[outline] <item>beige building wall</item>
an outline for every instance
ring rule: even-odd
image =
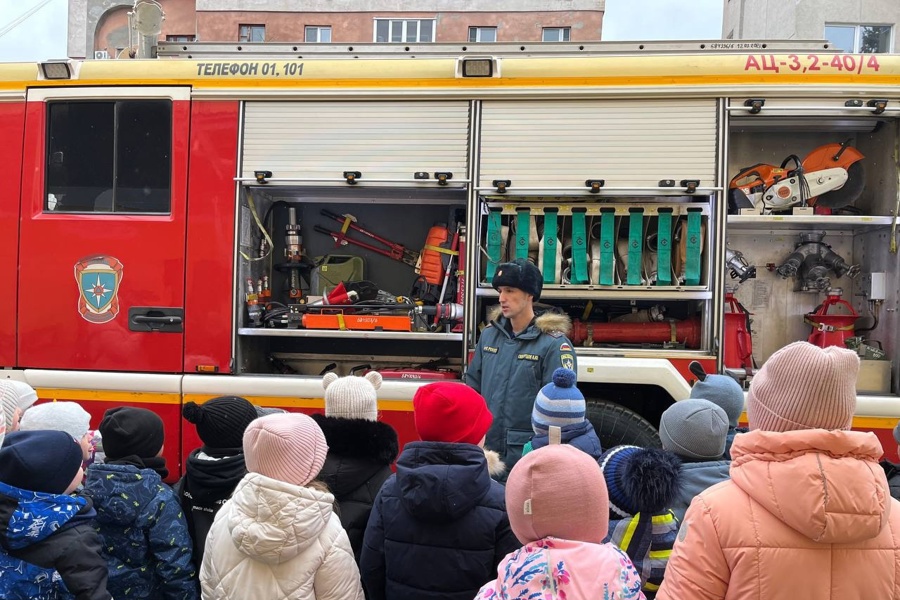
[[[900,0],[724,0],[722,37],[733,39],[781,39],[816,40],[825,38],[825,24],[873,25],[890,25],[894,27],[893,38],[893,52],[900,52],[900,36],[897,31],[897,26],[900,21]]]

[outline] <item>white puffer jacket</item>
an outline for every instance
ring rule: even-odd
[[[348,538],[332,508],[334,498],[332,494],[275,480],[256,473],[249,473],[238,484],[232,497],[217,514],[207,538],[200,576],[203,600],[269,599],[302,600],[364,600],[358,570]]]

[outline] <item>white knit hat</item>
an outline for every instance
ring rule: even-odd
[[[333,417],[376,421],[378,416],[377,407],[377,391],[382,385],[382,375],[376,371],[369,371],[364,377],[350,376],[341,378],[333,373],[329,373],[324,376],[322,384],[325,389],[325,413],[327,417]]]
[[[806,342],[795,342],[784,347],[771,356],[752,380],[747,399],[747,410],[750,429],[779,432],[810,429],[850,430],[856,406],[856,384],[860,362],[857,353],[848,349],[832,346],[824,349]]]
[[[18,396],[18,402],[19,408],[23,411],[25,411],[33,405],[38,399],[38,395],[32,386],[24,382],[15,380],[9,380]]]
[[[324,434],[316,422],[308,416],[300,413],[283,413],[270,415],[256,419],[247,428],[243,437],[243,446],[247,471],[299,486],[305,486],[317,476],[323,466],[328,450]]]
[[[81,440],[83,436],[87,434],[90,428],[90,414],[81,407],[77,402],[50,402],[34,406],[23,414],[20,423],[20,430],[41,430],[64,431],[77,440]]]
[[[7,433],[11,433],[14,428],[14,421],[16,413],[19,408],[19,397],[16,388],[11,380],[4,379],[0,381],[0,409],[4,422],[5,428]]]

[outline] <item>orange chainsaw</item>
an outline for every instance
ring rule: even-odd
[[[849,140],[842,143],[827,144],[814,149],[801,161],[797,155],[788,156],[779,167],[763,163],[742,169],[730,182],[730,193],[735,204],[740,205],[743,196],[762,213],[787,211],[794,206],[816,206],[829,209],[843,208],[852,204],[861,194],[864,188],[865,173],[861,161],[864,157],[857,149],[849,145]]]

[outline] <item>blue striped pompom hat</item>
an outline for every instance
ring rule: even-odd
[[[551,425],[562,428],[568,425],[584,422],[586,408],[584,396],[575,385],[576,381],[576,373],[570,369],[564,368],[557,368],[553,373],[552,382],[544,386],[538,393],[535,400],[532,413],[532,426],[536,435],[547,435]]]

